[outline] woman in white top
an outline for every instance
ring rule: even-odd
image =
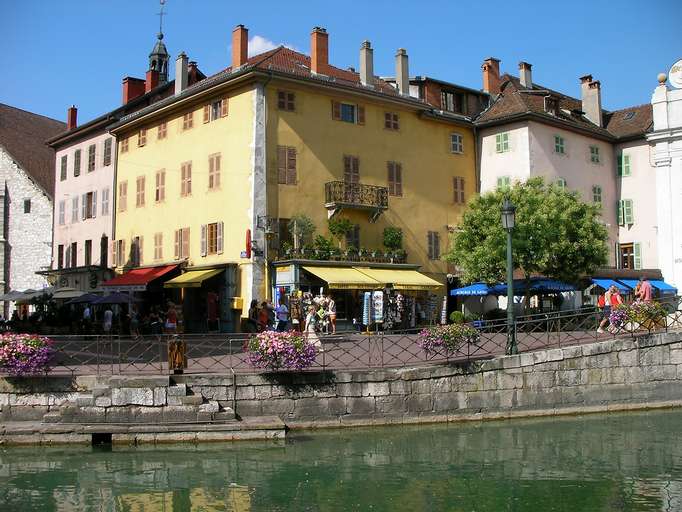
[[[336,306],[335,302],[331,296],[327,296],[327,308],[330,322],[331,326],[331,334],[335,334],[336,330]]]
[[[314,306],[310,306],[305,321],[304,335],[308,341],[313,343],[318,349],[322,350],[322,345],[318,335],[315,330],[316,323],[317,317],[316,311]]]

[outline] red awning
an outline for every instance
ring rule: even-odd
[[[163,266],[134,269],[113,278],[101,284],[112,290],[137,291],[145,290],[148,283],[170,272],[178,267],[178,265],[169,265]]]

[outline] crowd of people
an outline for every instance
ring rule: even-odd
[[[260,303],[255,299],[251,301],[246,324],[248,332],[260,332],[268,330],[275,330],[281,332],[289,330],[296,330],[300,332],[307,332],[331,334],[336,333],[336,303],[330,295],[311,298],[304,297],[304,300],[291,298],[288,307],[284,298],[280,298],[278,306],[274,307],[270,302],[264,301]]]
[[[624,301],[617,286],[612,285],[599,297],[598,306],[602,312],[602,319],[598,327],[597,332],[602,333],[608,328],[612,328],[610,319],[613,309],[624,303]],[[638,282],[633,292],[635,302],[636,301],[652,302],[653,292],[652,286],[646,277],[641,277]]]

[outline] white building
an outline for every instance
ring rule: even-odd
[[[45,141],[66,128],[64,123],[0,103],[0,291],[4,294],[12,290],[21,291],[28,289],[38,290],[47,287],[47,281],[35,272],[49,268],[52,237],[52,200],[54,189],[54,160],[52,150],[46,146]],[[4,302],[2,312],[6,319],[12,313],[9,302]]]

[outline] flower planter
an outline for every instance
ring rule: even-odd
[[[296,331],[279,332],[273,331],[265,331],[252,337],[247,344],[249,362],[254,367],[272,371],[291,370],[303,370],[313,365],[317,354],[317,348],[300,333]]]
[[[30,334],[5,334],[0,336],[0,370],[4,371],[13,376],[23,376],[39,374],[48,371],[54,355],[53,340],[46,337]]]

